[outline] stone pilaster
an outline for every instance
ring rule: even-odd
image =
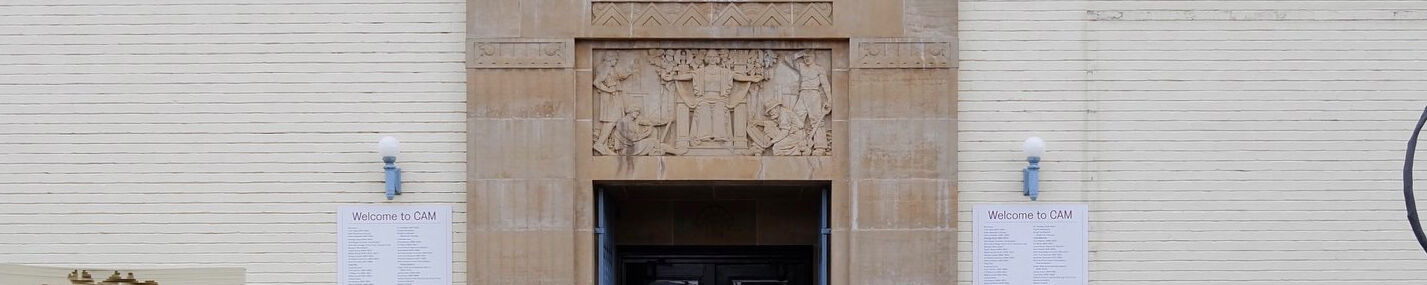
[[[849,106],[850,144],[851,216],[848,284],[943,284],[955,280],[956,268],[956,100],[955,41],[946,39],[890,38],[858,38],[851,40],[850,101]]]
[[[467,63],[468,87],[468,224],[469,284],[575,284],[575,260],[570,257],[575,249],[575,179],[574,155],[571,151],[575,133],[573,39],[491,38],[473,38],[468,41]]]

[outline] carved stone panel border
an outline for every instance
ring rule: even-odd
[[[672,26],[713,27],[773,27],[796,26],[833,26],[832,1],[761,1],[739,2],[711,1],[597,1],[592,2],[591,26],[628,26],[649,27]]]
[[[573,51],[574,39],[491,39],[467,38],[466,68],[572,68],[574,62]]]
[[[926,39],[876,38],[874,39],[852,39],[851,56],[852,56],[851,65],[854,68],[957,68],[958,55],[957,42],[953,40]]]
[[[834,12],[834,1],[820,0],[791,0],[716,1],[698,0],[694,1],[606,0],[591,1],[586,15],[588,23],[586,36],[600,38],[819,38],[839,37],[840,30]]]

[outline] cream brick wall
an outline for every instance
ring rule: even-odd
[[[249,284],[332,284],[335,279],[335,208],[344,203],[384,203],[380,162],[374,144],[381,135],[395,135],[403,141],[402,165],[407,192],[397,203],[446,203],[455,206],[455,281],[465,285],[465,86],[463,56],[465,0],[6,0],[0,2],[0,176],[0,263],[65,266],[246,267]]]
[[[1031,135],[1046,137],[1050,149],[1043,164],[1042,203],[1088,203],[1091,209],[1090,276],[1093,284],[1422,284],[1427,277],[1427,258],[1411,237],[1402,210],[1400,172],[1403,147],[1413,122],[1427,102],[1427,1],[961,1],[961,64],[960,106],[961,284],[971,283],[971,204],[1027,201],[1019,195],[1020,141]]]
[[[1045,202],[1088,202],[1092,208],[1091,277],[1097,284],[1417,284],[1427,278],[1427,258],[1415,248],[1402,217],[1397,167],[1411,121],[1427,100],[1427,1],[961,1],[960,191],[964,211],[974,203],[1019,202],[1019,140],[1037,134],[1051,143],[1042,179]],[[0,263],[70,266],[246,266],[250,284],[330,284],[335,277],[334,209],[339,204],[381,202],[380,164],[371,150],[377,136],[394,134],[403,140],[407,194],[399,202],[454,204],[457,220],[455,279],[464,285],[465,88],[462,52],[464,0],[9,0],[0,2],[0,216]],[[969,213],[962,212],[961,283],[970,283]]]

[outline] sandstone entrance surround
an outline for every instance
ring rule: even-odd
[[[831,186],[830,284],[943,284],[956,279],[956,1],[928,0],[878,1],[697,1],[486,0],[468,2],[467,64],[468,104],[468,284],[596,284],[593,194],[594,181],[640,181],[799,180],[828,181]]]

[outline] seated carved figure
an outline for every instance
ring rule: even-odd
[[[718,143],[730,141],[733,137],[730,114],[731,110],[739,104],[731,98],[746,96],[741,93],[733,95],[736,82],[759,82],[767,79],[759,75],[752,75],[736,72],[726,66],[725,58],[729,56],[727,50],[708,50],[703,58],[701,66],[688,73],[676,74],[666,77],[668,80],[683,81],[690,81],[693,94],[680,94],[692,111],[691,117],[690,134],[696,144],[703,142]]]

